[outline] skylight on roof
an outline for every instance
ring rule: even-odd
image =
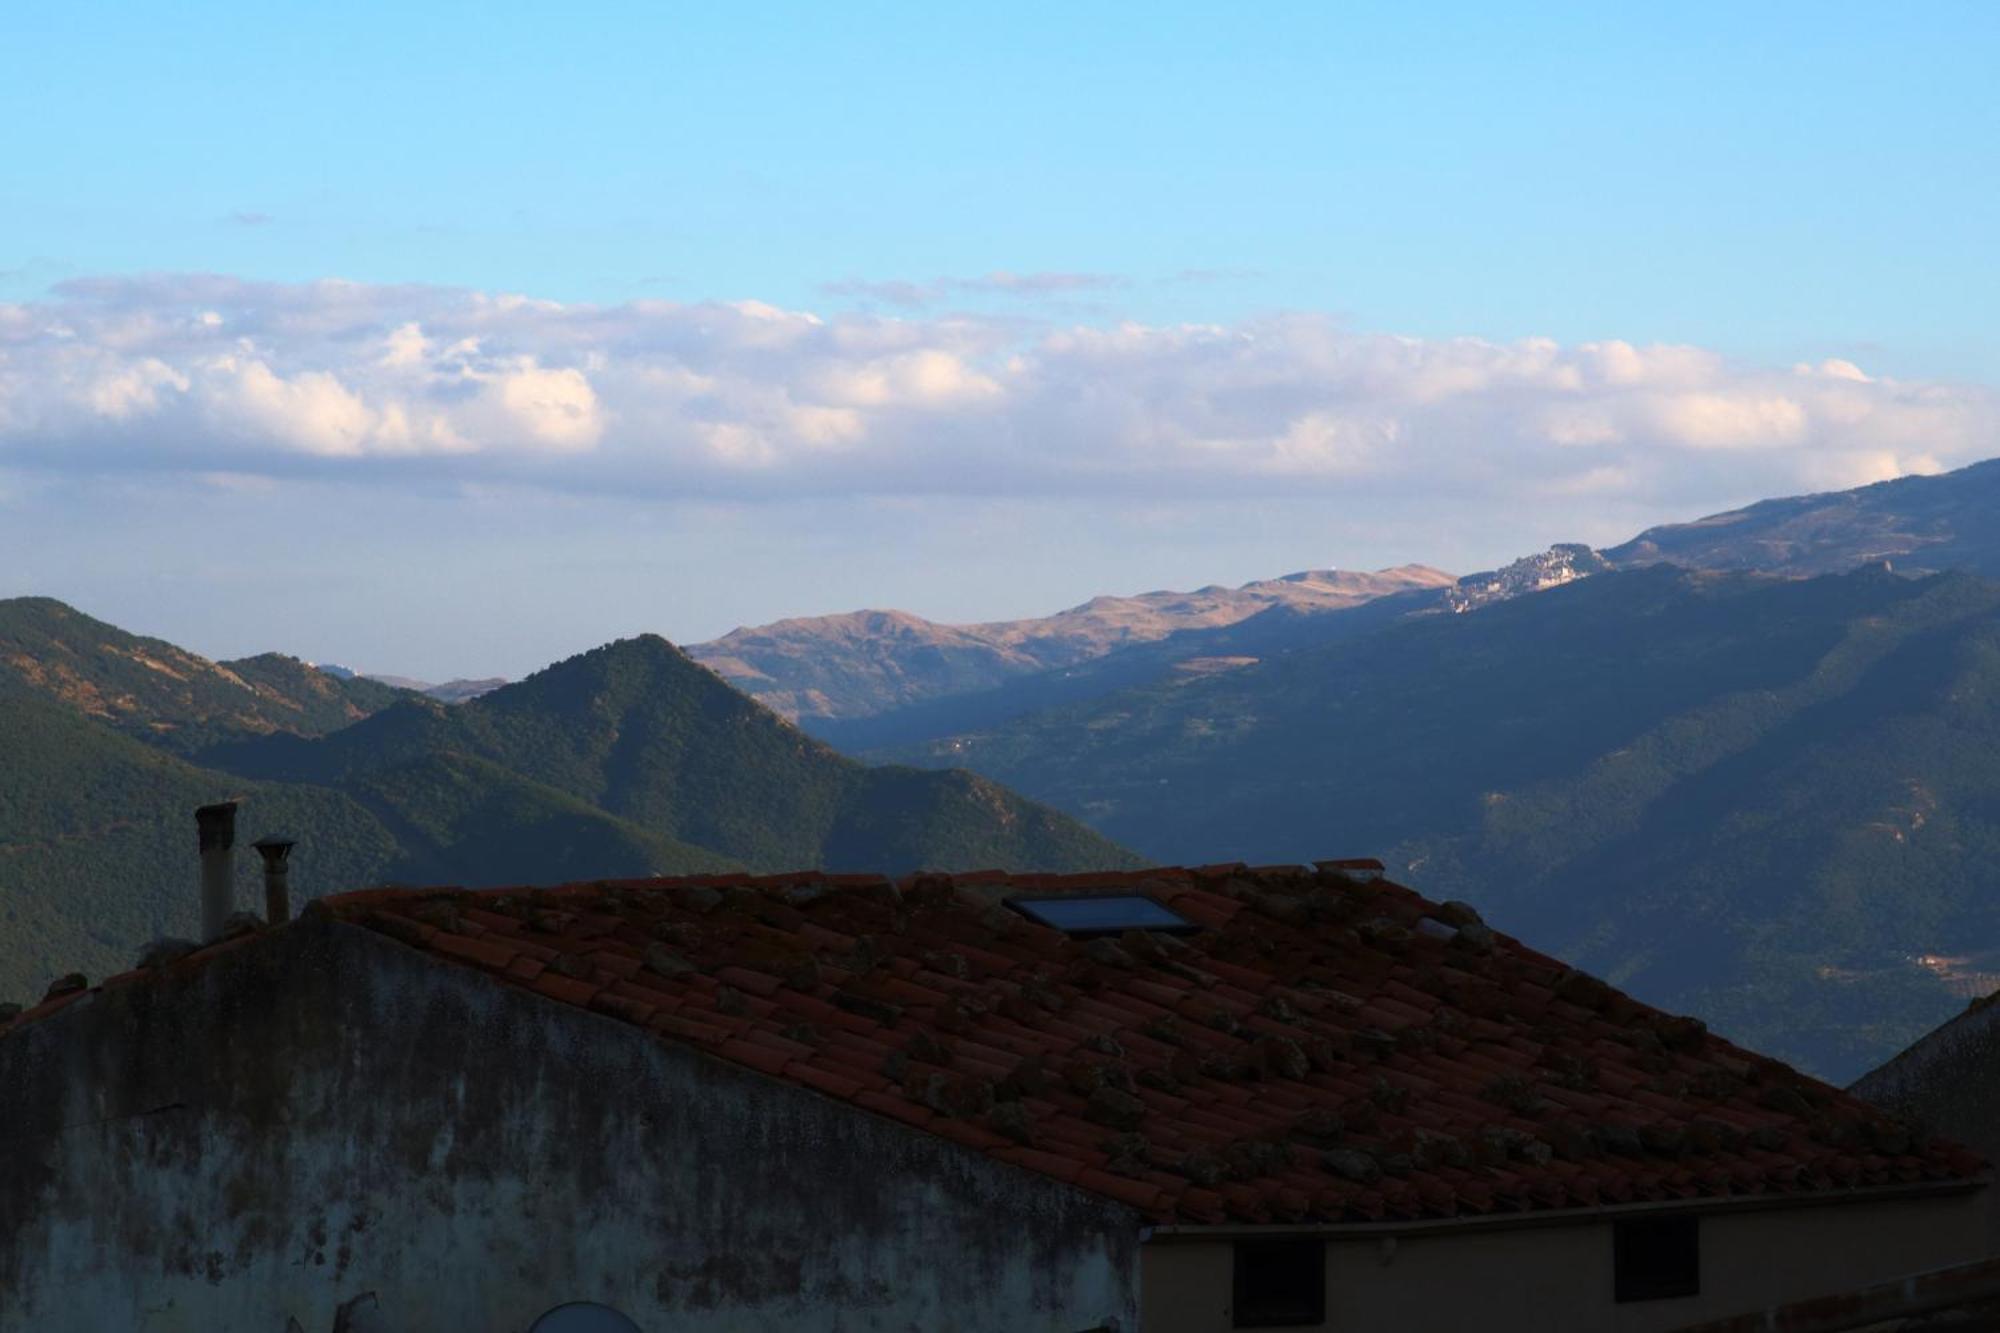
[[[1143,895],[1068,895],[1007,899],[1005,905],[1039,923],[1072,935],[1116,934],[1131,929],[1175,933],[1193,932],[1198,927],[1151,897]]]

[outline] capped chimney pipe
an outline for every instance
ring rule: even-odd
[[[234,849],[236,802],[227,802],[200,807],[196,813],[201,863],[202,940],[206,943],[221,938],[227,921],[234,909]]]
[[[252,844],[263,859],[266,917],[269,924],[278,925],[291,920],[288,885],[289,873],[288,857],[295,844],[294,839],[269,835]]]

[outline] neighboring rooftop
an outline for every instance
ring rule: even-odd
[[[363,891],[315,903],[308,916],[362,927],[438,958],[843,1101],[1135,1207],[1160,1224],[1402,1221],[1608,1204],[1942,1185],[1979,1179],[1983,1163],[1955,1145],[1921,1138],[1883,1112],[1494,933],[1464,904],[1435,904],[1382,878],[1379,862],[1346,860],[1310,868],[1225,866],[1063,876],[980,873],[887,878],[813,873],[585,883],[550,889]],[[1199,930],[1077,935],[1035,923],[1003,902],[1046,895],[1148,897]],[[88,994],[74,978],[65,990],[0,1028],[0,1037]],[[258,938],[248,933],[159,966],[175,971]],[[104,984],[145,984],[143,971]]]

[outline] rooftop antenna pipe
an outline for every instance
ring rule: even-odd
[[[295,844],[294,838],[272,836],[260,839],[252,845],[263,859],[266,918],[270,926],[284,924],[292,918],[289,900],[289,856]]]

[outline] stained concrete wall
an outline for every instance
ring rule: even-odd
[[[1694,1297],[1620,1305],[1613,1298],[1613,1229],[1610,1222],[1414,1234],[1395,1239],[1335,1240],[1328,1243],[1325,1329],[1547,1333],[1558,1330],[1648,1333],[1858,1287],[1977,1258],[1983,1243],[1984,1210],[1979,1192],[1938,1197],[1710,1215],[1701,1222],[1701,1292]],[[1232,1245],[1228,1241],[1159,1236],[1143,1252],[1142,1326],[1146,1333],[1224,1333],[1232,1328]]]
[[[372,1291],[380,1317],[369,1328],[510,1333],[559,1303],[587,1298],[620,1309],[649,1333],[755,1330],[1085,1330],[1109,1319],[1136,1326],[1139,1223],[1128,1211],[898,1124],[653,1040],[626,1025],[501,985],[358,928],[314,919],[274,933],[185,973],[95,995],[0,1042],[0,1333],[195,1333],[332,1329],[336,1307]]]
[[[1849,1091],[1934,1133],[1969,1146],[1992,1163],[2000,1164],[2000,1004],[1985,1004],[1939,1027],[1890,1061],[1855,1082]],[[1989,1200],[1987,1255],[2000,1257],[2000,1189],[1994,1189]]]

